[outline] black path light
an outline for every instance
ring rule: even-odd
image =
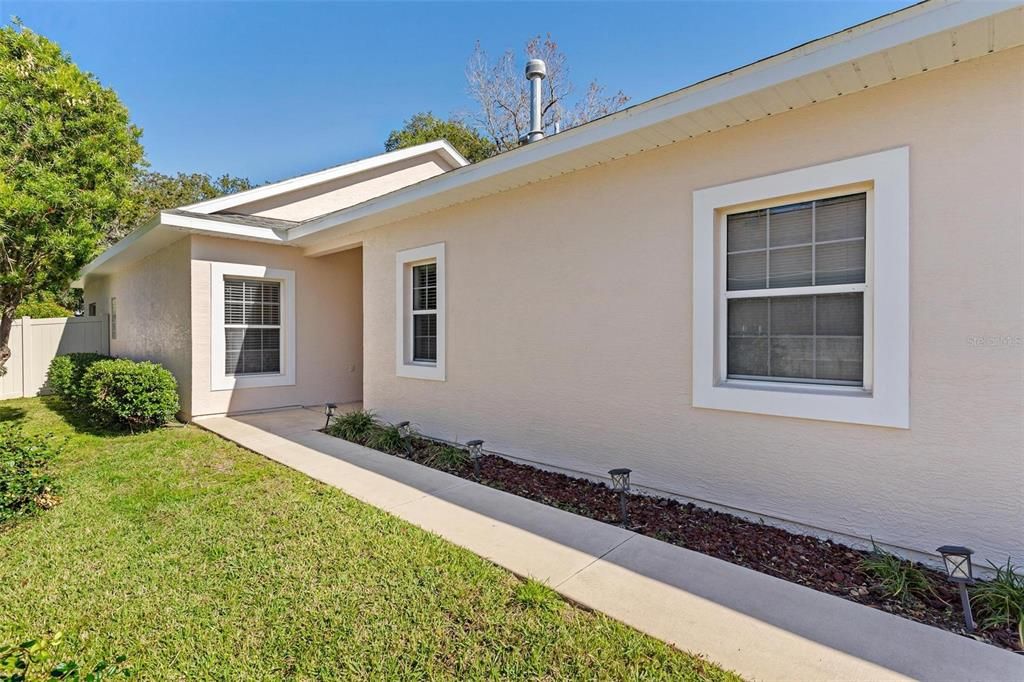
[[[402,442],[406,457],[410,456],[412,453],[412,446],[410,441],[413,431],[412,427],[409,421],[403,421],[395,424]]]
[[[483,445],[484,441],[478,439],[469,441],[466,444],[473,466],[475,479],[480,480],[480,462],[483,452]]]
[[[973,551],[967,547],[947,545],[936,549],[942,556],[949,580],[957,584],[959,589],[967,632],[974,632],[975,626],[967,586],[975,583],[973,576],[971,557]]]
[[[337,405],[332,403],[326,403],[324,407],[324,413],[326,417],[326,420],[324,429],[326,430],[330,423],[330,421],[335,414],[336,413]]]
[[[629,477],[632,469],[626,468],[616,468],[608,472],[611,478],[612,485],[612,489],[619,492],[620,496],[621,524],[625,528],[628,524],[627,497],[630,487]]]

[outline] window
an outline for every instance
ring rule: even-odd
[[[399,252],[396,256],[396,373],[403,377],[438,380],[445,380],[445,324],[444,243]]]
[[[88,316],[95,317],[97,313],[97,304],[94,302],[90,302],[88,305]]]
[[[695,191],[693,195],[693,327],[692,394],[694,407],[905,428],[909,428],[909,151],[905,147]]]
[[[847,195],[730,214],[726,218],[727,378],[863,386],[866,226],[867,192]]]
[[[414,362],[437,363],[437,266],[435,262],[412,266],[412,293],[413,349],[412,358]]]
[[[113,296],[110,300],[110,336],[111,340],[117,340],[117,298]]]
[[[224,294],[225,374],[229,376],[256,374],[279,373],[281,365],[281,321],[280,282],[273,281],[224,278]]]
[[[213,262],[211,266],[211,389],[216,390],[291,385],[295,384],[295,274],[291,271],[270,269],[262,266]]]

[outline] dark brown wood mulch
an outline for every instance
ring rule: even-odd
[[[932,584],[932,593],[904,601],[888,597],[859,566],[869,552],[833,542],[795,533],[728,514],[671,499],[635,494],[628,497],[629,528],[636,532],[849,600],[1015,651],[1021,650],[1016,628],[991,628],[968,635],[964,630],[958,591],[941,572],[916,563]],[[541,469],[493,455],[481,457],[481,484],[610,524],[620,524],[620,495],[603,484]],[[408,458],[426,466],[425,455],[436,443],[415,437]],[[464,478],[473,479],[473,466],[467,462],[457,466],[435,467]]]

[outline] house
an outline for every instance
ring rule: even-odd
[[[480,437],[495,452],[590,476],[628,465],[637,485],[785,526],[862,543],[871,537],[916,556],[947,543],[972,545],[981,560],[1024,562],[1024,241],[1024,12],[1021,5],[935,0],[921,3],[470,166],[445,142],[424,145],[165,212],[97,258],[81,273],[86,302],[108,317],[112,353],[162,362],[179,378],[184,417],[356,400],[390,420],[410,419],[426,434],[461,441]]]

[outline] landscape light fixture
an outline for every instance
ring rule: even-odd
[[[399,435],[402,441],[402,445],[405,452],[405,457],[411,456],[412,452],[412,446],[410,442],[410,437],[412,436],[413,430],[409,421],[403,421],[396,424],[396,426]]]
[[[611,478],[612,485],[612,489],[619,492],[620,498],[621,525],[625,528],[628,524],[627,495],[630,488],[629,476],[632,470],[628,468],[616,468],[608,472]]]
[[[470,440],[466,444],[471,461],[473,465],[475,479],[479,481],[480,477],[480,462],[483,452],[483,446],[484,440]]]
[[[337,405],[332,403],[326,403],[324,407],[324,413],[326,417],[326,420],[324,429],[326,430],[329,425],[331,418],[334,417],[337,407]]]
[[[948,577],[950,581],[957,584],[959,589],[964,616],[966,631],[970,633],[975,630],[975,625],[968,593],[967,586],[974,584],[971,557],[973,551],[967,547],[947,545],[935,550],[941,554]]]

